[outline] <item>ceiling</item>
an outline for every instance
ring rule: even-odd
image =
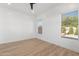
[[[34,4],[34,13],[32,12],[30,8],[30,4],[28,3],[12,3],[8,5],[7,3],[3,3],[5,4],[0,4],[1,5],[5,6],[12,9],[15,9],[21,12],[25,13],[29,15],[38,15],[43,13],[47,11],[47,9],[48,11],[50,7],[51,8],[52,6],[52,8],[56,6],[58,3],[38,3]]]
[[[56,3],[39,3],[34,5],[34,10],[36,14],[37,15],[41,14],[51,9],[51,7],[53,7],[57,5]]]

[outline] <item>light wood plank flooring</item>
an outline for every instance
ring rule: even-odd
[[[38,39],[34,38],[33,39],[25,40],[11,43],[5,44],[1,44],[0,47],[0,55],[3,56],[79,56],[79,53],[73,51],[60,47],[53,44],[48,43]]]

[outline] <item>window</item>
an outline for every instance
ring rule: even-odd
[[[42,34],[42,26],[39,26],[38,29],[38,33],[41,34]]]
[[[78,11],[72,11],[74,12],[69,12],[62,15],[61,28],[61,36],[67,38],[73,38],[78,39]]]

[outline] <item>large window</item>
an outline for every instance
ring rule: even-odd
[[[64,37],[69,38],[73,38],[78,39],[78,11],[71,11],[73,12],[69,12],[62,15],[61,30],[61,36]]]

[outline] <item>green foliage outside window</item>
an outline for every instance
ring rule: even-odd
[[[63,33],[67,32],[66,31],[65,27],[63,25],[62,27],[62,31],[61,29],[62,33]]]
[[[77,27],[75,34],[76,35],[78,35],[78,29]]]
[[[70,27],[69,30],[68,34],[73,34],[74,32],[73,31],[73,27]]]

